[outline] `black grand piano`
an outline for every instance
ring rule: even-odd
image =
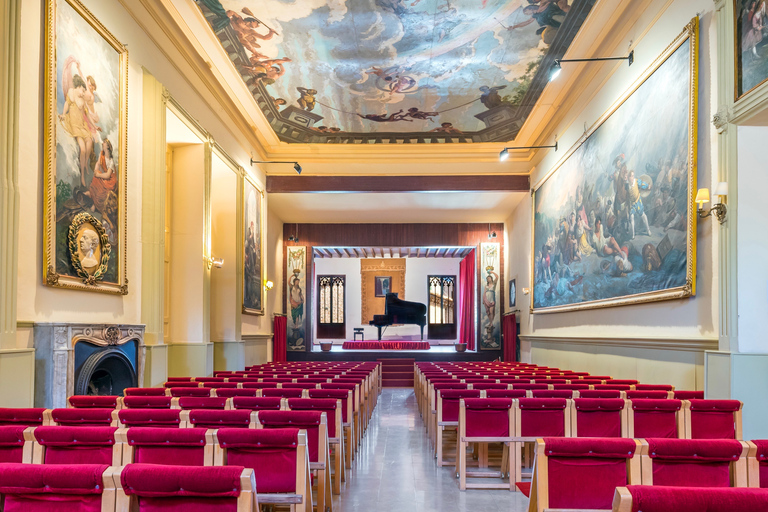
[[[426,313],[427,309],[425,304],[398,299],[398,293],[387,293],[385,299],[385,315],[374,315],[374,318],[368,324],[378,327],[378,340],[381,341],[382,331],[382,327],[397,324],[415,324],[420,326],[421,332],[421,339],[423,342],[423,331],[426,324]]]

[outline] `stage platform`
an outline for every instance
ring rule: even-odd
[[[428,350],[348,350],[342,349],[341,345],[333,345],[331,352],[322,352],[318,344],[309,352],[287,352],[288,361],[376,361],[384,359],[401,359],[408,358],[417,361],[432,361],[437,362],[460,361],[491,361],[502,356],[501,350],[491,351],[480,351],[459,353],[455,351],[452,345],[434,345]]]

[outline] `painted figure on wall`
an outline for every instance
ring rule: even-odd
[[[286,251],[286,261],[288,277],[286,287],[286,294],[289,312],[287,316],[287,351],[305,351],[306,329],[305,303],[306,291],[306,246],[287,246]]]
[[[498,297],[498,289],[499,275],[497,271],[500,267],[500,243],[483,243],[480,248],[481,266],[483,270],[481,274],[481,281],[480,336],[479,349],[484,350],[498,350],[501,345],[501,338]]]
[[[295,276],[292,281],[290,297],[289,298],[291,310],[291,316],[293,324],[299,324],[303,321],[304,313],[304,297],[299,278]]]
[[[244,278],[243,289],[243,312],[263,314],[262,263],[261,240],[261,194],[249,181],[245,179],[245,190],[246,196],[244,218],[245,231],[244,236],[244,257],[243,274]]]
[[[737,63],[737,96],[740,96],[760,84],[768,78],[768,7],[765,0],[735,0],[736,16],[736,46],[738,54]]]

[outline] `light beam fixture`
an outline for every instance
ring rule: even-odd
[[[302,171],[302,168],[297,161],[256,161],[251,158],[250,160],[250,164],[252,165],[256,163],[284,163],[293,164],[293,167],[296,172],[300,175]]]
[[[265,279],[264,286],[265,290],[267,291],[271,290],[274,286],[274,282],[268,279],[266,281]]]
[[[710,192],[708,188],[702,188],[697,191],[695,201],[698,206],[698,217],[703,218],[714,216],[722,224],[726,221],[727,207],[725,203],[728,193],[728,182],[719,182],[714,191],[714,195],[718,196],[718,201],[706,212],[703,205],[710,202]]]
[[[488,229],[488,237],[489,239],[493,239],[497,238],[497,235],[495,231],[491,231],[491,225],[489,222]]]
[[[212,256],[206,258],[207,264],[208,269],[215,268],[222,268],[224,263],[224,259],[222,258],[217,258]]]
[[[601,57],[593,58],[571,59],[555,59],[554,63],[550,71],[549,81],[551,81],[557,78],[561,71],[561,63],[566,62],[595,62],[604,61],[627,60],[630,67],[634,61],[634,50],[631,50],[627,56],[617,57]]]
[[[503,148],[499,155],[499,161],[506,161],[509,157],[509,151],[515,150],[536,149],[543,149],[554,148],[557,152],[558,144],[556,141],[554,145],[546,145],[530,146],[508,147]]]

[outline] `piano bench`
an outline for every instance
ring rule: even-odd
[[[364,341],[364,329],[362,328],[353,328],[354,333],[353,336],[353,341],[357,341],[357,336],[360,335],[360,341]]]

